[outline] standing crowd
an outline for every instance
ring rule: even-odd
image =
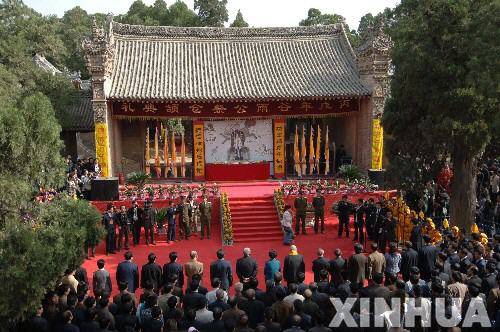
[[[198,260],[197,251],[191,251],[189,259],[183,263],[176,252],[169,253],[169,261],[159,265],[153,252],[141,268],[133,262],[133,254],[128,250],[113,276],[106,269],[106,261],[99,259],[90,284],[85,269],[68,270],[55,291],[48,293],[33,318],[26,322],[26,331],[121,331],[138,331],[277,332],[327,332],[332,330],[328,326],[338,311],[331,299],[355,298],[350,312],[358,324],[362,315],[367,315],[372,323],[377,319],[383,319],[384,327],[369,327],[366,331],[406,330],[415,331],[460,331],[469,307],[480,302],[485,304],[488,322],[497,327],[500,322],[500,236],[496,237],[485,246],[475,236],[458,238],[449,232],[439,244],[433,244],[429,236],[424,234],[422,245],[406,242],[401,253],[395,243],[391,243],[386,251],[373,242],[368,254],[360,243],[354,244],[354,253],[348,258],[337,248],[328,259],[324,249],[317,249],[317,259],[307,263],[294,244],[290,246],[290,252],[281,260],[272,249],[262,271],[252,256],[250,248],[245,248],[234,266],[224,258],[224,250],[217,250],[215,260],[207,266]],[[438,298],[444,303],[444,315],[455,323],[453,329],[441,328],[435,315]],[[417,304],[422,311],[414,326],[407,326],[404,313],[416,309]],[[389,305],[396,300],[397,307],[375,308],[375,298],[381,298]],[[359,304],[361,298],[369,299],[370,307],[368,311]],[[307,272],[312,272],[314,280],[305,284]],[[118,286],[118,292],[113,297],[113,277]],[[259,285],[258,274],[263,273],[265,284]],[[478,331],[484,328],[475,324],[474,329]],[[343,322],[339,328],[348,329]]]

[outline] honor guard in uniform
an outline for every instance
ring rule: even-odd
[[[144,204],[144,224],[146,243],[148,246],[150,242],[154,245],[156,245],[156,243],[154,237],[154,227],[156,223],[156,211],[152,206],[152,202],[149,198]]]
[[[358,241],[359,238],[359,243],[364,244],[364,228],[365,220],[364,222],[365,208],[366,208],[363,199],[359,198],[358,203],[355,207],[354,216],[354,233],[355,231],[354,237],[354,241]]]
[[[316,192],[316,196],[313,199],[312,204],[314,208],[315,215],[314,230],[316,234],[318,233],[318,229],[319,227],[318,223],[321,222],[321,232],[323,235],[324,231],[324,213],[325,199],[321,192],[322,191],[318,189]]]
[[[143,225],[143,211],[138,205],[137,201],[134,200],[132,203],[132,207],[128,209],[128,217],[131,223],[131,230],[133,234],[133,244],[134,246],[138,244],[139,244],[141,232],[141,229]]]
[[[123,204],[120,208],[120,212],[117,216],[117,222],[119,227],[118,250],[120,251],[122,247],[122,243],[124,242],[124,246],[125,250],[129,250],[129,235],[131,222],[129,218],[128,217],[126,208]]]
[[[188,203],[188,218],[189,216],[188,227],[190,228],[190,232],[196,232],[197,230],[197,217],[196,219],[197,211],[197,205],[192,195],[189,195],[187,205]]]
[[[199,205],[200,216],[201,226],[201,239],[204,239],[205,233],[207,238],[210,239],[210,235],[211,233],[210,229],[211,217],[212,206],[211,202],[209,202],[206,195],[204,197],[203,195],[203,200]]]
[[[167,209],[166,216],[168,229],[167,232],[167,243],[170,243],[170,241],[174,241],[175,242],[176,229],[176,225],[175,216],[177,212],[177,210],[174,205],[175,204],[171,201],[169,202],[169,206]]]
[[[295,197],[294,205],[296,212],[296,221],[295,232],[297,236],[299,233],[299,225],[301,225],[302,230],[302,234],[306,234],[305,226],[306,220],[307,203],[307,199],[304,195],[303,190],[299,191],[299,195],[296,199]]]
[[[191,232],[190,233],[189,220],[189,206],[187,200],[185,196],[181,196],[181,203],[177,206],[179,217],[179,222],[181,231],[183,234],[185,239],[189,239]]]
[[[339,239],[342,235],[343,230],[345,229],[345,233],[347,238],[349,238],[349,223],[350,215],[352,211],[352,206],[350,205],[352,204],[347,201],[348,196],[344,194],[343,196],[342,194],[342,199],[338,202],[337,207],[337,211],[339,222],[338,235]]]

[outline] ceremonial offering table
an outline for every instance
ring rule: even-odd
[[[267,180],[270,176],[270,162],[257,162],[255,163],[230,163],[210,164],[206,164],[205,168],[206,180],[209,181],[234,181],[257,180]]]

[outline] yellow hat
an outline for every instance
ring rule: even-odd
[[[449,223],[448,219],[445,218],[443,221],[443,227],[446,229],[450,228],[449,227]]]
[[[419,218],[424,219],[425,216],[423,212],[421,210],[418,214]]]
[[[471,232],[474,233],[479,233],[479,229],[476,223],[474,223],[471,228]]]

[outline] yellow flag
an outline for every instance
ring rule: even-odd
[[[171,140],[172,147],[171,158],[171,164],[172,172],[174,177],[177,177],[177,159],[176,152],[175,137],[174,132],[172,129]]]
[[[165,169],[165,177],[167,177],[169,166],[170,165],[169,158],[168,138],[168,132],[166,128],[165,127],[164,134],[164,149],[163,153]]]
[[[325,143],[325,154],[324,152],[325,158],[325,170],[324,174],[327,175],[329,172],[329,168],[330,164],[329,161],[330,157],[329,144],[329,135],[328,126],[326,126]]]
[[[150,160],[150,151],[149,132],[149,127],[147,127],[146,132],[145,157],[145,170],[146,174],[150,175],[150,164],[149,166]]]
[[[321,148],[320,149],[321,140],[321,130],[319,125],[319,123],[317,127],[316,140],[316,145],[315,162],[315,166],[318,176],[319,174],[320,154]]]
[[[306,173],[307,164],[306,161],[306,144],[305,131],[305,127],[303,126],[302,134],[301,149],[301,159],[302,175],[305,175]]]
[[[185,161],[186,155],[186,150],[184,137],[184,133],[182,133],[181,136],[181,176],[184,177],[185,177],[186,169],[186,159]]]
[[[155,156],[155,168],[158,179],[161,175],[161,171],[159,155],[159,135],[158,128],[156,125],[155,130],[154,146]]]
[[[380,124],[380,119],[374,119],[372,123],[372,169],[382,169],[383,147],[383,129]]]
[[[313,129],[312,124],[311,127],[310,133],[309,148],[309,174],[312,175],[313,173],[314,163],[315,153],[314,148]]]
[[[294,139],[294,159],[295,169],[297,173],[298,176],[301,176],[300,158],[299,145],[298,130],[296,125],[296,127]]]

